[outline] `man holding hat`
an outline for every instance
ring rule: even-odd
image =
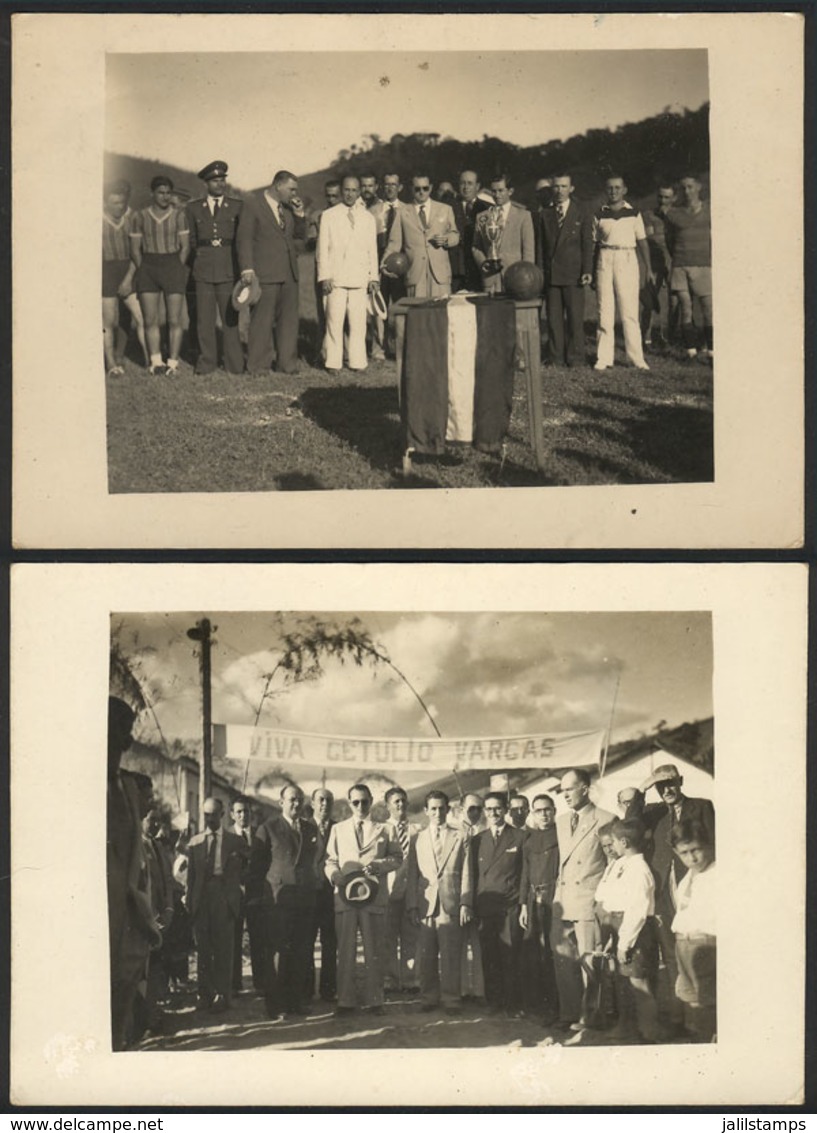
[[[224,366],[229,373],[240,374],[244,367],[243,352],[239,336],[238,317],[230,301],[233,287],[238,275],[235,244],[238,220],[242,209],[241,199],[226,196],[226,180],[228,169],[226,162],[217,160],[204,167],[197,175],[207,185],[207,195],[188,203],[187,211],[193,260],[193,275],[196,291],[196,324],[199,348],[196,372],[200,374],[212,373],[219,365],[216,331],[216,312],[220,313],[223,338]]]
[[[363,944],[365,964],[365,1004],[376,1014],[384,1014],[385,927],[388,901],[386,875],[402,864],[402,847],[389,833],[385,825],[371,821],[369,817],[373,799],[367,784],[357,783],[349,789],[347,795],[352,817],[331,827],[327,849],[325,872],[335,890],[335,909],[338,945],[338,1015],[351,1013],[356,1007],[355,981],[357,934],[359,928]]]
[[[654,848],[651,866],[656,878],[656,913],[662,955],[670,982],[671,1022],[681,1026],[683,1018],[683,1007],[674,994],[677,973],[674,939],[671,926],[676,910],[676,891],[688,869],[675,853],[671,841],[672,830],[679,823],[693,821],[700,823],[706,831],[711,845],[715,846],[715,814],[712,802],[707,799],[686,797],[682,791],[683,779],[676,764],[667,764],[659,767],[640,787],[642,794],[654,787],[662,802],[646,810],[663,810],[655,823],[653,832]]]

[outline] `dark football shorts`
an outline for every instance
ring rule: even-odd
[[[183,295],[186,291],[188,268],[180,261],[177,253],[151,253],[145,252],[140,266],[137,271],[135,279],[135,289],[140,293],[155,293],[162,292],[166,295],[173,294]]]
[[[117,259],[115,260],[103,260],[102,267],[102,298],[116,298],[118,294],[118,289],[132,262],[128,259]]]

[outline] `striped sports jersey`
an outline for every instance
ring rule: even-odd
[[[151,206],[133,213],[130,235],[141,240],[142,250],[149,253],[171,253],[178,252],[180,247],[180,237],[189,233],[186,210],[171,208],[163,215],[157,214]]]
[[[119,220],[115,221],[103,212],[102,237],[102,261],[124,260],[130,257],[129,233],[131,228],[133,214],[131,209],[127,209]]]
[[[671,208],[666,216],[666,230],[667,242],[673,257],[673,266],[711,266],[711,217],[709,202],[702,202],[702,208],[696,213],[692,213],[685,208]]]
[[[593,242],[601,247],[610,246],[616,248],[635,249],[637,241],[647,239],[642,216],[637,209],[625,202],[621,209],[613,210],[606,205],[596,212],[593,218]]]

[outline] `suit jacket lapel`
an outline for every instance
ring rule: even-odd
[[[438,878],[442,875],[445,866],[454,848],[456,841],[456,833],[445,826],[442,842],[440,858],[437,864],[437,874]]]

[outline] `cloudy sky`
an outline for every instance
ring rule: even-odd
[[[246,190],[267,182],[282,165],[302,175],[327,167],[337,154],[373,132],[387,139],[394,133],[435,132],[464,141],[492,135],[525,147],[565,138],[592,128],[612,128],[659,113],[667,106],[696,109],[709,98],[706,50],[642,50],[638,51],[396,52],[316,52],[109,54],[106,64],[106,148],[110,151],[166,161],[194,171],[217,157],[229,162],[233,184]]]
[[[653,728],[662,719],[672,726],[712,714],[712,645],[709,613],[580,613],[457,614],[380,612],[320,614],[324,621],[343,622],[355,615],[424,699],[443,737],[560,732],[607,728],[618,672],[621,677],[612,737],[614,742]],[[405,682],[386,666],[356,666],[329,660],[322,678],[286,688],[276,676],[259,722],[268,726],[317,733],[427,738],[434,734],[428,719]],[[115,637],[153,693],[157,713],[167,740],[199,738],[201,697],[195,644],[185,634],[204,614],[194,612],[174,614],[117,614],[111,619]],[[214,723],[253,724],[267,678],[280,656],[280,616],[273,613],[207,613],[216,629],[212,654]],[[147,741],[154,738],[147,720],[136,734]],[[292,628],[298,616],[285,615],[285,628]]]

